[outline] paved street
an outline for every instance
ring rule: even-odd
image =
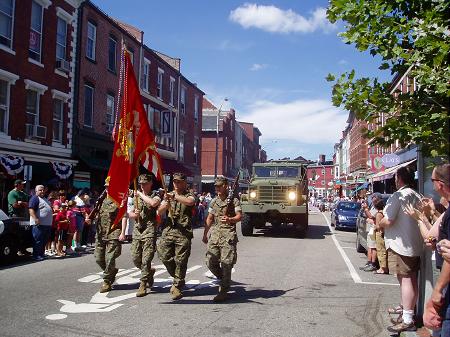
[[[232,300],[223,304],[212,303],[212,298],[218,289],[214,279],[209,278],[204,262],[205,247],[201,240],[202,229],[196,229],[187,278],[188,287],[182,300],[173,303],[169,296],[170,278],[158,258],[154,260],[157,270],[154,292],[143,298],[135,298],[139,275],[133,267],[130,256],[130,244],[125,244],[117,266],[121,269],[114,290],[106,294],[99,294],[100,276],[92,254],[60,260],[48,260],[38,263],[25,263],[4,267],[0,272],[0,300],[3,308],[0,323],[2,336],[262,336],[305,336],[353,337],[387,336],[388,317],[385,313],[387,307],[399,302],[399,289],[394,276],[361,272],[358,267],[365,263],[365,255],[356,253],[354,241],[355,232],[330,232],[328,213],[311,212],[310,217],[310,229],[306,239],[297,239],[290,233],[257,232],[253,237],[242,237],[239,230],[238,262],[235,267]]]

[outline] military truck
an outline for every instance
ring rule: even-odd
[[[306,169],[307,162],[303,161],[287,160],[279,160],[262,163],[254,163],[252,169],[252,174],[247,193],[241,195],[241,203],[243,215],[241,221],[241,228],[243,236],[252,236],[254,228],[260,229],[265,228],[267,223],[270,223],[275,230],[279,230],[283,227],[282,224],[293,224],[297,237],[305,237],[308,227],[308,191]]]

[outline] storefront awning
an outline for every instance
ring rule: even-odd
[[[395,173],[399,168],[407,166],[411,164],[417,160],[418,159],[414,159],[397,165],[386,169],[386,170],[379,172],[370,178],[374,181],[380,181],[388,179],[394,177]]]

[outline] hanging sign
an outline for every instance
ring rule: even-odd
[[[165,110],[161,112],[162,116],[162,136],[169,137],[171,134],[171,112],[167,110]]]

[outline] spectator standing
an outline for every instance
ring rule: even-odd
[[[367,264],[359,269],[369,272],[378,270],[376,264],[377,258],[376,242],[375,223],[375,216],[377,211],[374,206],[374,204],[377,200],[381,199],[381,194],[376,192],[371,195],[372,202],[370,211],[368,207],[367,202],[362,202],[362,208],[364,209],[364,213],[367,219],[366,223],[368,228],[367,243],[368,250],[367,251]]]
[[[68,230],[66,242],[66,254],[71,254],[73,253],[72,246],[72,242],[74,234],[76,231],[76,216],[74,211],[73,210],[76,204],[73,200],[69,200],[68,203],[67,217],[69,221],[69,225]]]
[[[24,191],[24,187],[26,182],[20,179],[16,179],[14,183],[14,187],[8,194],[8,213],[10,217],[27,217],[27,213],[29,197]]]
[[[384,236],[384,230],[380,227],[380,223],[384,217],[383,210],[385,206],[384,202],[380,197],[373,203],[376,210],[375,219],[375,228],[376,244],[377,246],[376,251],[379,265],[379,269],[373,273],[378,274],[389,274],[387,253],[385,245]]]
[[[63,203],[61,205],[57,215],[56,216],[55,221],[57,228],[57,252],[55,256],[57,257],[61,257],[65,256],[65,254],[63,250],[64,246],[65,241],[66,242],[67,238],[67,234],[69,226],[69,220],[67,214],[67,204]]]
[[[442,219],[441,225],[439,229],[439,242],[437,248],[439,255],[437,255],[437,265],[441,265],[441,272],[433,289],[431,297],[426,303],[423,317],[424,325],[429,328],[434,329],[441,327],[441,337],[450,337],[450,294],[448,287],[450,280],[450,261],[447,248],[450,237],[450,207],[448,207]],[[444,164],[434,168],[431,178],[434,190],[448,201],[450,201],[450,164]]]
[[[49,238],[52,224],[53,216],[52,208],[48,200],[44,196],[44,185],[37,185],[35,188],[35,195],[30,200],[28,205],[30,217],[30,225],[32,226],[33,244],[33,259],[36,261],[42,261],[44,258],[44,247]]]
[[[420,266],[420,259],[423,249],[423,242],[418,225],[417,221],[408,215],[406,211],[407,205],[411,205],[414,207],[419,204],[421,200],[421,196],[410,187],[414,181],[413,174],[407,167],[400,167],[395,174],[395,181],[397,189],[388,200],[384,210],[384,218],[380,221],[379,226],[384,229],[385,237],[385,244],[388,254],[388,266],[390,271],[396,274],[400,285],[401,297],[401,306],[396,308],[389,309],[388,312],[402,314],[402,322],[393,325],[388,327],[388,331],[394,333],[400,333],[403,331],[415,331],[416,329],[413,319],[415,305],[418,297],[418,281],[417,276]]]

